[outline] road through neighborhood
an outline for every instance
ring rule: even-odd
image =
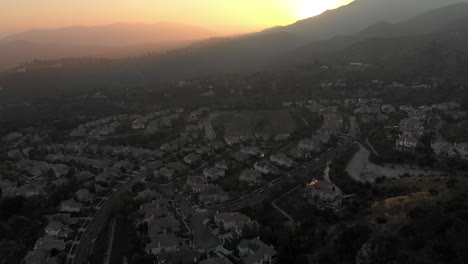
[[[111,214],[115,204],[118,200],[120,195],[121,194],[127,191],[137,182],[141,180],[145,177],[145,173],[141,173],[134,176],[127,182],[121,185],[109,198],[102,206],[97,212],[83,234],[80,241],[76,251],[73,257],[73,264],[88,264],[88,259],[92,252],[93,245],[95,240],[98,235],[101,228],[107,221]]]

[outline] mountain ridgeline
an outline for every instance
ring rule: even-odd
[[[0,86],[4,87],[4,91],[19,94],[28,94],[34,89],[40,89],[41,95],[47,90],[54,91],[68,89],[75,91],[84,89],[89,90],[99,87],[109,89],[127,86],[140,87],[153,87],[162,81],[175,80],[204,75],[237,72],[248,72],[261,70],[288,69],[318,62],[331,65],[342,65],[352,62],[368,63],[393,72],[419,73],[429,75],[454,75],[464,78],[468,67],[468,2],[446,5],[456,1],[412,0],[382,1],[358,0],[350,4],[289,26],[275,28],[252,34],[236,37],[220,37],[197,42],[186,47],[164,53],[117,60],[74,60],[34,63],[21,66],[0,76]],[[49,67],[60,62],[61,68]],[[17,72],[21,68],[26,70]]]
[[[46,60],[53,60],[64,58],[94,57],[99,58],[122,58],[130,56],[140,56],[147,53],[161,53],[171,50],[181,48],[200,40],[218,36],[216,32],[203,28],[173,23],[143,24],[121,24],[90,27],[72,27],[43,30],[32,30],[8,36],[0,40],[0,70],[4,70],[35,59]]]

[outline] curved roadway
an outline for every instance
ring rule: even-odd
[[[111,214],[115,204],[120,195],[121,194],[127,191],[137,182],[141,180],[146,176],[143,172],[138,175],[133,177],[127,182],[121,185],[118,190],[113,193],[109,198],[96,213],[88,226],[83,234],[81,238],[77,249],[73,258],[73,264],[87,264],[90,254],[91,256],[93,245],[95,240],[98,235],[101,228],[109,218]]]

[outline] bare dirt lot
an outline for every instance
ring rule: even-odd
[[[440,175],[443,173],[432,171],[426,171],[415,167],[403,166],[405,165],[392,166],[388,165],[382,166],[377,165],[369,161],[370,152],[360,144],[360,150],[355,154],[353,158],[349,163],[346,170],[351,177],[356,181],[361,182],[374,182],[376,178],[383,177],[390,179],[395,179],[405,174],[413,176],[421,176]]]

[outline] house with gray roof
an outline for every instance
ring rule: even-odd
[[[237,247],[240,256],[243,263],[248,264],[269,264],[273,263],[277,252],[274,248],[268,245],[259,239],[255,238],[248,240],[245,239],[240,242]]]

